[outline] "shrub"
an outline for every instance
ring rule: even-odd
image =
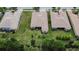
[[[50,39],[45,39],[42,43],[42,50],[44,50],[49,51],[47,50],[52,51],[58,51],[59,50],[60,51],[65,50],[65,46],[64,42],[63,42],[59,40],[53,40],[55,39],[49,40]]]
[[[31,46],[35,47],[35,40],[33,38],[31,41]]]
[[[2,38],[6,38],[8,35],[6,34],[2,34]]]
[[[0,39],[0,51],[5,51],[6,50],[6,46],[5,43],[7,42],[2,39]]]
[[[35,40],[33,35],[30,37],[32,37],[31,44],[31,46],[35,47]]]
[[[49,47],[50,43],[51,45],[50,40],[46,39],[47,40],[44,39],[42,43],[42,50],[50,50],[50,45]]]
[[[70,40],[71,39],[71,35],[64,35],[62,36],[57,36],[56,39],[61,40]]]
[[[19,51],[24,50],[24,46],[23,45],[18,42],[20,41],[18,41],[14,38],[8,38],[8,39],[0,41],[1,42],[0,45],[0,50],[7,51]]]
[[[68,48],[72,48],[72,43],[73,45],[74,40],[70,40],[66,45],[65,47]]]
[[[54,49],[55,50],[59,50],[60,51],[65,50],[65,43],[59,40],[55,41],[52,45],[52,46]]]
[[[43,33],[42,38],[43,39],[45,39],[47,35]]]
[[[72,45],[73,48],[79,48],[79,41],[74,41]]]

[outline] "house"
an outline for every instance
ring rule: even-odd
[[[49,11],[53,9],[50,7],[40,7],[40,11]]]
[[[70,30],[71,28],[68,18],[66,14],[67,13],[61,10],[58,12],[60,13],[56,12],[51,12],[53,11],[50,12],[51,18],[51,23],[52,29],[64,29],[66,31]]]
[[[18,23],[19,25],[20,18],[22,11],[23,10],[18,10],[13,13],[11,11],[5,12],[5,13],[0,23],[0,30],[8,32],[13,31],[15,31],[18,27]]]
[[[48,23],[47,12],[43,11],[39,12],[35,12],[35,10],[32,14],[31,25],[32,30],[34,28],[40,28],[42,32],[43,32],[47,33],[48,31]]]
[[[75,14],[70,10],[67,10],[67,13],[70,19],[70,21],[72,25],[74,32],[77,37],[79,37],[79,16]]]

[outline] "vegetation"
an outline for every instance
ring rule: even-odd
[[[39,11],[39,7],[34,7],[33,9],[38,12]]]
[[[52,11],[54,12],[58,12],[58,14],[60,14],[59,11],[61,8],[59,7],[52,7]]]
[[[31,30],[30,27],[31,18],[32,12],[28,11],[24,11],[22,14],[19,27],[17,31],[14,33],[0,33],[0,50],[6,50],[4,51],[9,50],[20,50],[31,51],[35,51],[40,50],[38,51],[45,50],[50,50],[48,51],[55,50],[64,50],[69,49],[69,48],[65,46],[70,44],[68,43],[75,37],[73,31],[72,30],[68,32],[66,32],[63,30],[58,30],[60,29],[56,30],[52,30],[51,28],[50,17],[49,18],[48,22],[49,22],[48,26],[49,24],[49,30],[47,34],[40,33],[42,32],[39,30]],[[49,13],[48,11],[48,16],[51,16],[49,14]],[[71,46],[70,48],[72,48]]]
[[[73,37],[70,35],[61,35],[63,36],[59,36],[55,37],[59,40],[63,40],[66,41],[71,39]]]
[[[10,10],[15,10],[16,12],[17,8],[18,7],[11,7]]]
[[[74,14],[78,15],[79,13],[79,9],[78,9],[75,7],[73,7],[73,10],[72,10]]]
[[[13,14],[17,9],[17,7],[12,7],[11,6],[10,11],[11,9]]]
[[[2,12],[4,14],[7,9],[6,7],[0,7],[0,12]]]
[[[34,48],[35,44],[35,39],[34,39],[32,34],[31,46],[33,46]]]
[[[52,7],[52,11],[56,12],[56,7]]]
[[[58,40],[54,39],[50,40],[48,39],[44,39],[42,45],[42,50],[46,51],[44,50],[49,51],[57,51],[60,50],[58,51],[62,50],[61,51],[65,50],[65,45],[63,41]]]
[[[4,14],[7,9],[6,7],[0,7],[0,14],[1,12],[0,17],[0,22]]]
[[[57,12],[62,8],[59,7],[52,7],[52,11]]]
[[[72,47],[79,48],[79,41],[75,41],[72,43]]]
[[[17,51],[15,50],[19,51],[24,50],[23,47],[23,45],[18,42],[15,38],[8,38],[4,40],[0,40],[0,50],[1,50],[5,51],[3,50],[8,51]]]

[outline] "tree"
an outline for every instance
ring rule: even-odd
[[[34,7],[33,9],[38,12],[39,12],[39,7]]]

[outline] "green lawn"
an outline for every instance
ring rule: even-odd
[[[53,39],[54,39],[58,36],[63,36],[64,35],[71,36],[71,39],[74,38],[74,34],[72,30],[68,32],[66,32],[62,30],[52,30],[50,26],[49,26],[49,30],[47,34],[42,34],[40,30],[31,30],[30,27],[31,18],[32,12],[26,11],[25,10],[22,14],[19,26],[18,30],[13,34],[14,33],[5,33],[7,37],[3,38],[2,37],[2,35],[4,34],[0,33],[0,39],[5,39],[5,38],[9,37],[13,37],[17,39],[20,43],[24,45],[24,50],[41,50],[41,47],[40,49],[42,42],[42,40],[46,39],[50,39],[48,40]],[[32,35],[33,35],[36,42],[35,47],[32,47],[31,45]],[[48,24],[50,25],[50,23]],[[50,19],[49,20],[50,22]],[[63,40],[63,42],[64,42],[64,41]]]

